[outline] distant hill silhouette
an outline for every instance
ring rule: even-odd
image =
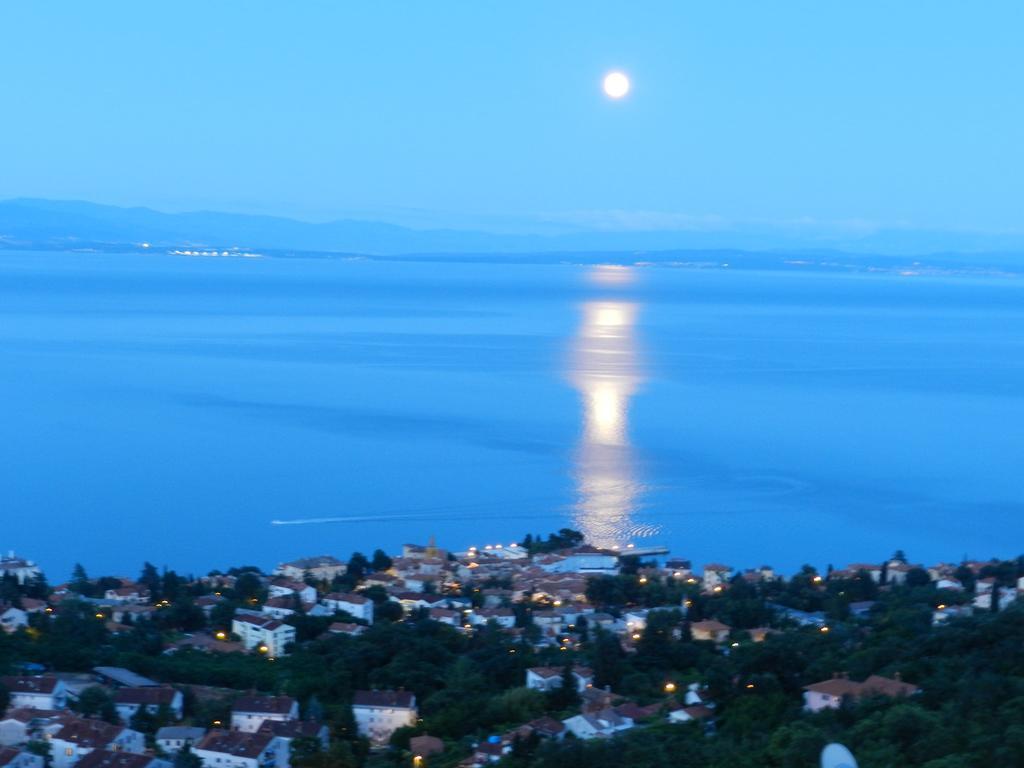
[[[445,229],[418,230],[387,223],[353,220],[313,223],[280,217],[213,212],[165,213],[146,208],[126,208],[82,202],[19,198],[0,202],[0,248],[93,248],[111,250],[147,242],[159,248],[206,248],[348,253],[375,255],[424,254],[535,254],[542,253],[700,251],[776,251],[822,253],[837,251],[878,254],[995,253],[1007,255],[1018,264],[1017,254],[1024,254],[1024,236],[972,234],[907,230],[890,230],[844,236],[812,234],[771,227],[739,227],[717,230],[579,231],[563,234],[501,234],[478,231]]]

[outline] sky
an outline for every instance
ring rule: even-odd
[[[201,209],[285,215],[313,221],[359,217],[422,227],[470,227],[502,231],[676,229],[749,225],[850,230],[895,227],[996,233],[1019,232],[1024,179],[1024,50],[1020,45],[1024,6],[1018,2],[643,2],[319,2],[199,1],[86,3],[61,1],[0,5],[0,196],[71,199],[172,211]],[[601,93],[601,78],[612,68],[629,73],[634,90],[619,102]]]

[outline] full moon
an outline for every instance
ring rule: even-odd
[[[624,73],[617,71],[612,71],[606,75],[603,81],[603,90],[608,97],[614,99],[619,99],[625,96],[630,90],[630,82],[628,78]]]

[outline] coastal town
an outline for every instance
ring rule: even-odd
[[[886,560],[782,575],[766,565],[748,568],[645,555],[644,550],[593,548],[574,530],[451,552],[431,542],[406,545],[395,555],[312,556],[282,563],[267,573],[250,566],[191,578],[145,564],[139,577],[90,577],[80,565],[69,582],[50,586],[40,566],[11,552],[0,559],[0,768],[320,768],[365,765],[461,766],[526,765],[594,744],[630,743],[646,732],[672,732],[719,749],[742,716],[763,716],[784,728],[822,727],[822,740],[841,718],[903,706],[928,714],[931,670],[889,643],[881,650],[873,645],[890,632],[909,638],[908,648],[962,627],[983,627],[994,621],[1019,621],[1024,590],[1024,561],[918,565],[898,551]]]

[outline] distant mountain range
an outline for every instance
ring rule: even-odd
[[[919,254],[999,254],[997,262],[1019,264],[1024,254],[1024,236],[955,233],[914,230],[883,230],[844,235],[813,233],[791,229],[752,226],[715,229],[636,231],[575,231],[562,234],[506,234],[454,229],[416,229],[380,222],[352,220],[313,223],[272,216],[211,212],[165,213],[146,208],[124,208],[77,201],[55,201],[22,198],[0,201],[0,249],[56,249],[133,250],[145,242],[156,248],[214,248],[286,253],[319,252],[386,256],[442,254],[467,255],[638,252],[645,254],[667,251],[747,251],[801,253],[838,252],[903,256]]]

